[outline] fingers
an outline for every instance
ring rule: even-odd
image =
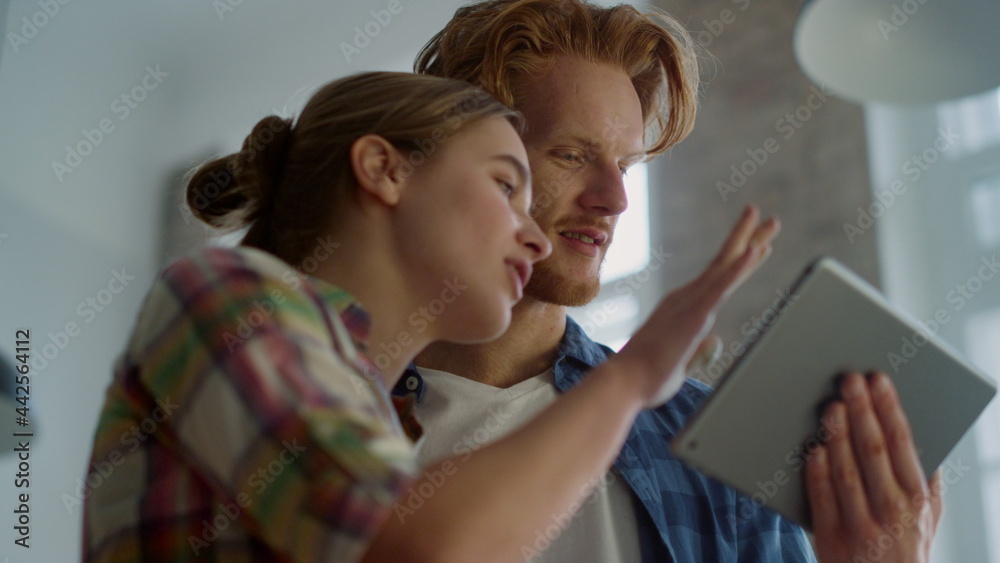
[[[742,255],[756,230],[759,219],[759,210],[754,205],[747,205],[744,209],[736,224],[728,236],[714,261],[721,265],[737,258]]]
[[[806,463],[806,483],[817,553],[821,559],[845,561],[860,553],[870,553],[875,549],[879,560],[906,561],[926,560],[941,512],[940,495],[929,494],[912,440],[908,423],[888,376],[874,373],[867,379],[855,373],[846,375],[840,389],[841,399],[828,406],[823,422],[827,436],[826,443],[815,450]],[[940,478],[937,473],[931,480],[930,490],[935,491]]]
[[[762,246],[770,244],[780,231],[780,221],[775,217],[771,217],[760,225],[753,233],[750,240],[750,244],[754,246]]]
[[[932,520],[932,531],[936,530],[944,509],[942,495],[940,494],[941,490],[941,471],[939,468],[933,475],[929,483],[928,487],[931,506]]]
[[[747,205],[718,253],[705,273],[720,274],[738,281],[762,263],[770,253],[770,243],[780,230],[780,222],[773,217],[759,224],[760,212],[754,205]]]
[[[829,464],[829,455],[825,446],[818,446],[806,460],[806,485],[811,518],[812,530],[828,530],[833,531],[841,529],[837,499]]]
[[[906,501],[910,496],[905,493],[898,478],[898,469],[910,469],[899,464],[900,452],[891,453],[883,422],[876,413],[868,384],[859,374],[848,374],[841,386],[841,393],[846,403],[849,418],[853,451],[860,464],[860,469],[868,496],[869,505],[881,520],[896,520],[907,510]],[[893,440],[903,439],[908,443],[909,435],[901,436],[897,433]],[[893,413],[886,416],[900,417],[902,413]],[[883,407],[890,408],[886,401],[882,399]],[[895,450],[905,445],[893,444]],[[880,382],[879,389],[885,391]]]
[[[837,500],[837,505],[844,528],[848,530],[864,530],[871,520],[871,512],[869,508],[862,476],[852,447],[850,425],[845,404],[836,401],[828,407],[827,414],[832,426],[841,430],[832,434],[827,445],[830,459],[830,471]]]
[[[926,479],[919,458],[912,440],[911,430],[906,416],[899,402],[898,396],[887,374],[878,372],[871,375],[870,384],[872,406],[880,424],[896,479],[901,487],[907,492],[909,497],[924,492],[926,485]]]

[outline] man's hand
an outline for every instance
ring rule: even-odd
[[[622,350],[609,361],[626,366],[629,373],[643,379],[645,396],[650,408],[668,401],[681,387],[685,378],[685,370],[714,321],[716,312],[730,295],[770,254],[772,241],[781,227],[774,217],[761,223],[759,211],[754,206],[747,206],[717,255],[704,271],[691,282],[667,295]]]
[[[828,406],[823,421],[836,430],[825,445],[818,447],[806,462],[806,482],[818,558],[822,561],[848,562],[863,560],[877,560],[881,562],[928,562],[933,537],[942,513],[939,471],[928,484],[918,458],[908,423],[891,380],[884,373],[873,373],[867,378],[855,373],[846,376],[841,386],[841,399]]]

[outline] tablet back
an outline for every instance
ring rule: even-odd
[[[762,504],[810,530],[810,519],[804,484],[804,462],[813,446],[826,437],[818,428],[823,403],[834,396],[837,373],[881,370],[893,379],[908,418],[926,475],[932,474],[994,396],[997,385],[972,367],[922,325],[894,309],[872,286],[831,258],[823,258],[814,262],[798,280],[786,305],[762,335],[731,368],[712,395],[672,442],[674,454],[697,468],[751,496],[753,504]]]

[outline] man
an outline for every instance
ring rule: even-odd
[[[520,426],[610,356],[613,351],[590,340],[566,314],[565,307],[583,305],[598,295],[601,263],[613,236],[616,221],[627,205],[622,176],[630,165],[657,155],[685,137],[693,125],[698,78],[691,39],[675,21],[666,16],[644,17],[628,6],[600,8],[572,0],[493,0],[460,8],[453,19],[418,55],[416,71],[473,82],[524,114],[528,126],[523,136],[534,184],[533,216],[552,243],[552,256],[538,264],[506,334],[497,341],[475,346],[436,344],[424,351],[401,379],[395,393],[418,395],[418,413],[428,433],[420,455],[424,463],[458,455],[467,455]],[[616,461],[577,515],[553,514],[551,525],[538,531],[534,544],[522,548],[523,557],[549,561],[730,561],[813,560],[812,550],[802,529],[773,513],[758,508],[749,499],[683,465],[669,453],[668,442],[709,392],[709,387],[689,379],[668,404],[639,414]],[[899,514],[885,507],[883,482],[868,476],[886,474],[887,454],[912,478],[915,462],[882,435],[895,433],[878,415],[895,411],[894,395],[866,392],[864,381],[852,375],[844,385],[853,399],[834,407],[827,416],[850,429],[816,452],[809,474],[813,504],[834,515],[816,520],[819,555],[850,556]],[[924,485],[910,478],[906,488],[892,481],[884,486],[898,498]],[[859,463],[852,457],[852,447],[875,454]],[[923,526],[924,535],[933,535],[936,518]],[[863,474],[871,504],[859,486]],[[929,509],[921,508],[922,522],[928,519]]]

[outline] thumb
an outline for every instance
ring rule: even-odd
[[[722,339],[717,335],[713,334],[708,336],[703,340],[686,366],[686,370],[688,373],[699,370],[704,370],[721,356],[723,344]]]

